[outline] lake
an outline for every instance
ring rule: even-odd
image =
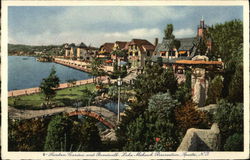
[[[38,62],[35,57],[21,56],[8,56],[8,90],[14,90],[30,88],[37,87],[39,86],[43,78],[47,78],[50,73],[52,66],[54,66],[56,70],[57,75],[60,79],[60,83],[64,83],[71,79],[81,80],[88,79],[92,77],[90,74],[71,68],[58,64],[51,62]]]

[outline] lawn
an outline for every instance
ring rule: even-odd
[[[75,101],[79,99],[83,99],[88,96],[84,91],[86,89],[91,90],[89,91],[95,92],[96,90],[95,85],[93,84],[85,84],[87,85],[75,86],[75,87],[58,90],[57,93],[56,98],[55,96],[54,101],[57,105],[58,106],[72,106]],[[15,97],[10,97],[8,100],[9,106],[13,106],[17,108],[28,109],[42,109],[41,106],[41,105],[44,101],[43,99],[43,95],[40,93],[37,94],[27,95]]]

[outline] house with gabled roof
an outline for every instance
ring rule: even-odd
[[[141,67],[145,66],[145,62],[147,58],[148,59],[152,56],[154,49],[155,51],[155,46],[151,43],[148,41],[144,39],[133,39],[129,42],[128,47],[128,61],[131,65],[131,67]]]
[[[104,43],[104,44],[100,46],[99,51],[97,55],[99,58],[106,58],[110,57],[111,52],[113,51],[114,43]]]
[[[77,58],[78,60],[82,59],[86,59],[88,56],[88,47],[82,42],[78,45],[77,46]]]
[[[197,35],[196,37],[184,38],[178,38],[174,39],[176,40],[163,38],[162,43],[160,43],[156,46],[152,60],[155,61],[158,57],[162,57],[163,58],[163,62],[170,62],[182,59],[191,60],[192,58],[193,57],[198,54],[197,49],[198,46],[201,41],[202,37],[203,39],[204,30],[207,30],[208,27],[205,24],[203,18],[200,22],[200,26],[199,24],[197,30]],[[208,49],[211,49],[211,39],[208,39],[207,44]]]
[[[125,48],[128,42],[124,41],[117,41],[114,43],[113,50],[113,51],[118,50],[125,50]]]
[[[64,46],[65,52],[65,58],[75,59],[80,60],[90,60],[95,53],[98,49],[97,48],[88,46],[82,42],[80,44],[76,45],[74,43],[68,44],[67,42]]]
[[[111,54],[111,58],[113,62],[113,63],[123,60],[124,62],[127,56],[128,44],[130,42],[122,41],[116,41],[114,44],[112,53]],[[120,54],[117,54],[118,53]]]

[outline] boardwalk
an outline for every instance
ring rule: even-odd
[[[91,64],[85,62],[81,62],[74,60],[76,61],[72,60],[69,60],[57,58],[55,58],[54,62],[59,64],[67,66],[81,71],[88,72],[88,73],[91,72],[90,68],[87,67]]]
[[[63,112],[66,113],[73,115],[73,114],[76,110],[76,108],[68,107],[59,107],[50,109],[40,110],[23,110],[14,108],[9,106],[8,110],[10,119],[21,119],[19,120],[26,119],[30,119],[34,118],[50,116],[58,114]],[[79,107],[78,110],[79,113],[82,112],[86,112],[93,113],[96,115],[98,115],[98,117],[92,117],[95,118],[98,120],[102,119],[110,124],[112,124],[108,127],[112,128],[116,126],[116,114],[111,111],[107,109],[102,107],[92,106],[88,106],[86,107]],[[85,115],[87,114],[76,114],[79,115]]]

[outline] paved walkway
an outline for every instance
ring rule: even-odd
[[[36,88],[32,88],[17,90],[13,90],[8,92],[8,97],[15,96],[26,95],[28,94],[39,93],[40,91],[39,87],[34,87]],[[76,81],[76,85],[82,85],[86,84],[93,83],[93,79],[89,79],[85,80],[82,80]],[[58,89],[61,89],[70,87],[69,84],[70,83],[62,83],[61,85],[60,83]]]
[[[9,106],[8,109],[9,118],[12,119],[29,119],[33,118],[50,116],[64,112],[67,113],[71,113],[77,110],[75,109],[77,108],[69,107],[59,107],[50,109],[38,110],[27,110],[17,109],[13,107]],[[80,107],[79,106],[78,111],[82,111],[93,112],[99,115],[114,126],[116,125],[116,114],[109,110],[105,108],[96,106],[88,106],[86,107]]]
[[[41,90],[37,87],[33,88],[32,88],[17,90],[13,90],[8,92],[8,97],[16,96],[25,95],[37,93],[41,92],[39,91]],[[82,85],[89,84],[93,83],[93,79],[92,78],[90,79],[82,80],[76,81],[75,87],[76,86]],[[62,83],[61,85],[60,83],[58,89],[62,89],[72,87],[68,84],[70,83]],[[107,77],[103,77],[105,76],[101,77],[101,80],[105,82],[106,82]]]

